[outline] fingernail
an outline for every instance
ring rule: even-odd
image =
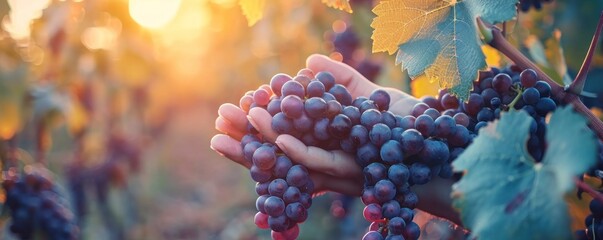
[[[219,151],[212,146],[210,144],[210,149],[211,149],[220,155],[224,157],[225,157],[225,154]]]
[[[248,120],[255,129],[258,129],[258,127],[256,123],[252,117],[248,115],[247,114],[247,118]]]

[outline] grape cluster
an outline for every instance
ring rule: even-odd
[[[526,12],[530,10],[531,7],[533,7],[537,10],[540,10],[542,7],[542,3],[549,3],[553,1],[554,0],[520,0],[518,8],[523,12]]]
[[[472,135],[466,127],[458,124],[454,118],[445,115],[423,103],[416,104],[412,115],[401,117],[389,111],[390,97],[386,90],[376,90],[368,97],[353,98],[344,85],[336,84],[335,78],[328,72],[313,73],[307,69],[303,69],[293,78],[284,74],[275,74],[270,83],[248,93],[240,99],[240,108],[247,112],[254,107],[264,107],[272,116],[272,127],[278,134],[289,134],[301,140],[304,144],[328,150],[339,149],[355,155],[356,162],[362,167],[365,180],[362,201],[366,206],[362,215],[373,224],[364,239],[394,238],[418,239],[420,232],[418,225],[412,221],[418,197],[409,187],[428,183],[432,177],[452,177],[450,162],[470,143]],[[299,178],[307,179],[307,171],[302,165],[295,165],[274,145],[262,142],[256,131],[250,126],[247,134],[241,141],[245,158],[252,162],[251,173],[253,179],[258,182],[256,190],[259,196],[256,206],[260,212],[256,216],[256,224],[261,228],[271,227],[276,232],[288,232],[286,228],[294,228],[295,224],[304,220],[309,206],[303,196],[300,205],[296,199],[288,200],[288,190],[310,197],[312,188],[304,185],[312,182],[294,183],[289,177],[292,171],[301,173]],[[288,208],[298,208],[304,217],[289,214]],[[273,220],[284,215],[284,223]]]
[[[432,108],[442,110],[444,115],[450,116],[472,133],[477,134],[480,128],[485,127],[487,123],[500,117],[501,112],[513,109],[526,111],[532,118],[528,143],[528,151],[535,161],[540,162],[545,150],[546,115],[556,109],[558,102],[551,97],[551,87],[547,82],[539,80],[536,72],[531,69],[521,70],[513,65],[500,70],[496,67],[480,73],[479,80],[475,82],[472,90],[466,102],[459,101],[456,97],[445,90],[441,91],[438,99],[430,97],[424,98],[423,102]]]
[[[11,216],[10,231],[15,234],[21,239],[32,239],[38,234],[42,234],[48,239],[77,239],[79,230],[75,223],[73,214],[68,208],[66,202],[58,193],[53,183],[48,179],[37,173],[32,173],[4,180],[2,184],[6,194],[6,205],[10,211]]]

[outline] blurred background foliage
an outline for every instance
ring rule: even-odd
[[[41,166],[49,169],[73,208],[84,239],[267,239],[269,232],[257,230],[252,222],[255,198],[254,186],[247,172],[209,149],[209,139],[218,132],[213,128],[219,104],[228,102],[236,104],[246,91],[255,89],[279,72],[294,74],[305,65],[306,57],[314,53],[325,54],[351,65],[378,84],[411,92],[416,96],[437,95],[437,87],[425,78],[410,81],[394,62],[394,56],[371,53],[371,8],[377,1],[351,1],[353,14],[328,7],[318,0],[269,1],[263,9],[263,17],[250,27],[237,0],[0,0],[1,31],[0,35],[0,155],[5,172],[10,167]],[[520,12],[516,21],[504,24],[509,39],[561,82],[572,77],[580,67],[603,5],[601,1],[580,1],[558,0],[538,11]],[[308,221],[302,227],[301,239],[359,239],[367,224],[360,218],[361,202],[334,194],[316,198]],[[590,105],[603,108],[603,49],[600,45],[585,89],[600,96],[584,100]],[[428,221],[431,227],[423,227],[423,236],[447,239],[446,222]],[[505,66],[509,62],[494,50],[484,47],[490,66]],[[9,231],[3,226],[2,238],[11,238]]]

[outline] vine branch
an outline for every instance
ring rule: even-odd
[[[590,128],[594,131],[598,138],[603,140],[603,122],[598,118],[583,104],[578,95],[572,92],[565,91],[564,87],[555,82],[534,63],[524,55],[504,37],[501,30],[497,27],[488,23],[483,22],[479,17],[477,20],[481,32],[484,33],[486,29],[488,31],[484,35],[487,43],[502,53],[515,63],[518,66],[523,69],[529,68],[535,70],[540,79],[548,83],[551,87],[551,93],[554,98],[563,103],[568,104],[572,104],[577,112],[581,113],[588,118]]]
[[[601,202],[603,202],[603,194],[602,194],[595,190],[587,184],[579,179],[577,178],[574,179],[576,185],[578,188],[592,196],[593,198]]]

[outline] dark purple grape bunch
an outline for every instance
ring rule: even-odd
[[[74,216],[68,206],[67,202],[58,192],[53,182],[40,174],[36,173],[28,173],[8,179],[5,179],[2,185],[6,193],[6,199],[5,206],[10,212],[11,219],[10,224],[10,232],[14,234],[20,239],[32,239],[40,234],[45,239],[79,239],[79,230],[76,224]]]
[[[311,206],[314,184],[310,178],[308,170],[304,166],[295,164],[274,144],[264,141],[256,129],[249,122],[247,134],[241,139],[241,145],[245,159],[251,163],[250,173],[253,180],[257,182],[255,191],[258,195],[256,202],[257,213],[254,219],[255,224],[262,229],[272,229],[272,239],[295,239],[299,233],[299,224],[304,222],[308,216],[308,210]],[[313,124],[307,116],[294,122],[293,117],[301,118],[305,99],[310,95],[314,96],[321,89],[316,89],[315,83],[310,83],[314,77],[314,73],[307,69],[303,69],[293,78],[285,74],[278,74],[273,77],[270,85],[263,85],[254,91],[250,91],[241,98],[239,107],[248,113],[250,109],[258,107],[265,109],[273,116],[272,123],[272,128],[279,133],[287,133],[298,137],[309,129],[308,124]],[[320,96],[324,93],[324,87]]]
[[[518,6],[519,9],[523,12],[528,12],[532,7],[537,10],[541,10],[542,8],[542,3],[549,3],[553,1],[554,0],[520,0]]]
[[[534,119],[530,128],[530,135],[528,143],[528,151],[537,162],[541,162],[546,145],[544,136],[546,131],[546,115],[556,109],[558,102],[551,97],[551,87],[547,82],[539,80],[536,72],[531,69],[522,70],[513,65],[500,70],[496,67],[480,73],[479,80],[475,82],[470,95],[466,102],[460,102],[458,98],[444,90],[440,91],[438,98],[428,97],[424,98],[423,102],[433,109],[442,111],[443,115],[451,116],[460,124],[466,127],[472,136],[478,134],[479,130],[489,122],[499,118],[501,113],[512,109],[525,111]]]
[[[586,218],[584,223],[586,228],[582,230],[577,230],[575,233],[575,238],[578,240],[603,240],[603,202],[596,199],[592,199],[589,205],[590,213]]]

